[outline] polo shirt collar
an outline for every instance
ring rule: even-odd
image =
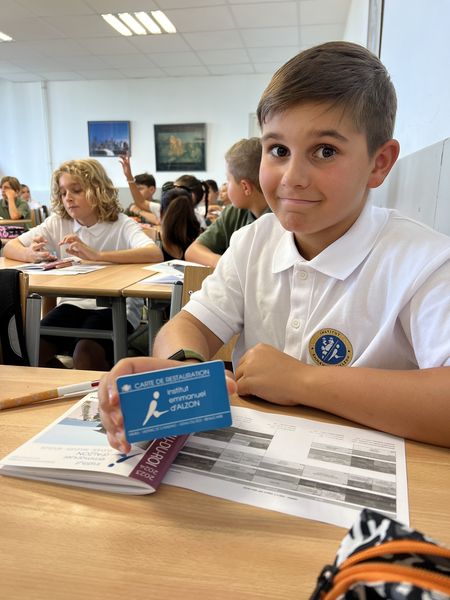
[[[368,201],[357,220],[347,232],[310,261],[305,260],[299,253],[296,247],[293,234],[286,231],[281,237],[275,250],[271,270],[275,273],[291,268],[296,262],[302,262],[311,268],[331,277],[342,280],[346,279],[360,264],[366,257],[374,245],[379,234],[388,219],[388,212],[372,205]]]
[[[103,223],[99,221],[95,224],[89,227],[87,227],[79,223],[78,221],[74,220],[73,225],[73,232],[77,234],[82,230],[88,231],[90,236],[97,238],[104,235]]]

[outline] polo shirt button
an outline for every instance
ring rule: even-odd
[[[304,271],[300,271],[299,274],[300,279],[305,280],[308,278],[308,273]]]
[[[298,329],[300,327],[301,323],[302,322],[298,319],[293,319],[292,322],[292,327],[296,329]]]

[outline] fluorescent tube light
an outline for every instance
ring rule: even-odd
[[[13,38],[2,32],[0,32],[0,41],[6,41],[4,42],[13,41]]]
[[[102,18],[111,26],[120,33],[125,36],[131,36],[133,35],[129,28],[125,26],[123,22],[118,19],[115,15],[111,14],[102,14]]]
[[[151,15],[164,30],[165,32],[170,33],[176,33],[176,28],[168,18],[162,11],[159,10],[155,11],[151,11]]]
[[[119,17],[135,34],[140,35],[146,35],[147,33],[146,29],[129,13],[119,13]]]
[[[160,34],[162,33],[160,28],[147,13],[142,11],[143,12],[138,12],[134,13],[136,17],[146,28],[150,33],[155,34]]]

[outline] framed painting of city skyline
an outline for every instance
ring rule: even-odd
[[[88,121],[89,156],[96,157],[116,157],[126,154],[131,155],[130,130],[130,121]]]

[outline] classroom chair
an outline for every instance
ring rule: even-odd
[[[3,364],[27,366],[38,366],[40,311],[41,307],[39,295],[29,294],[28,275],[16,269],[5,269],[0,271],[0,286],[3,291],[3,299],[0,314],[0,357]]]

